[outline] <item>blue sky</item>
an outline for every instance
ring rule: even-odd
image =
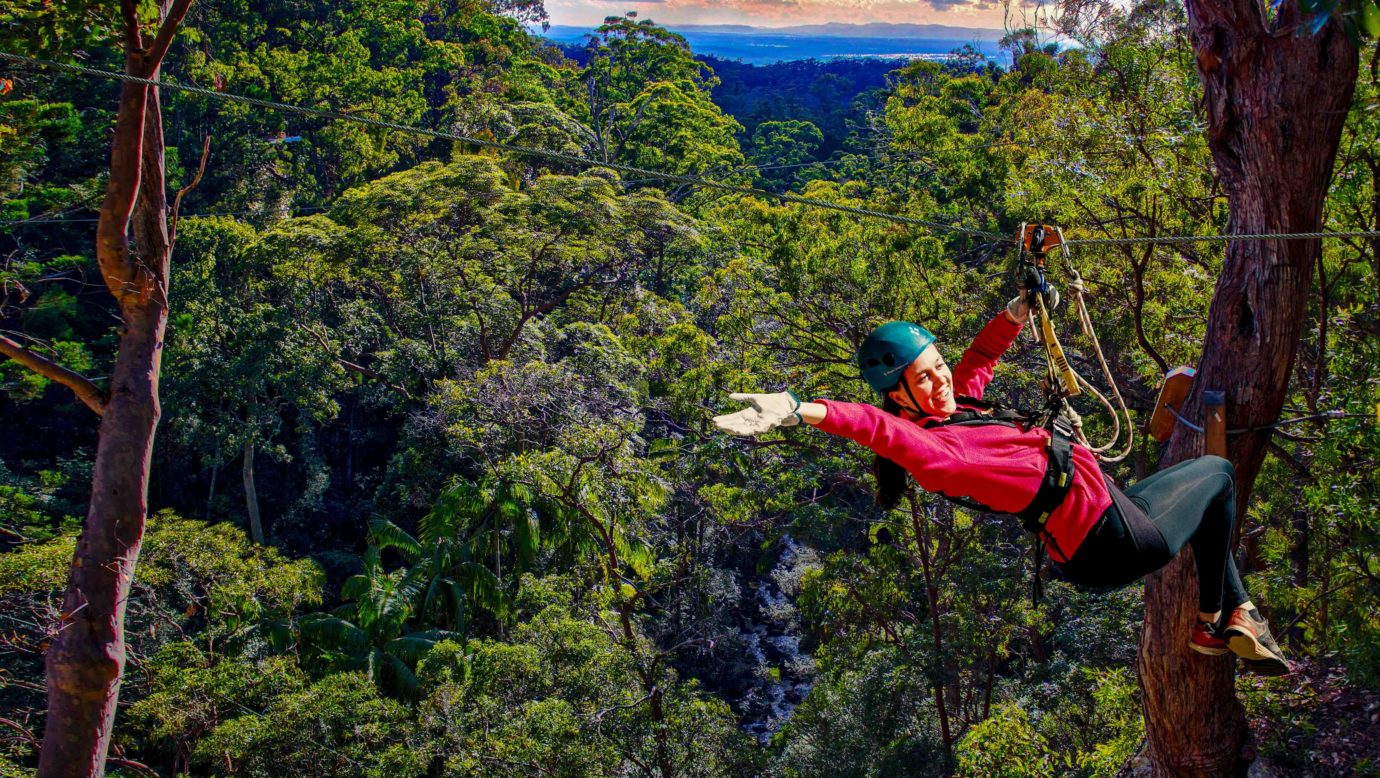
[[[881,22],[947,25],[978,28],[1002,28],[1003,3],[995,0],[545,0],[553,24],[589,26],[596,25],[605,17],[636,10],[639,17],[665,25],[692,24],[747,24],[765,27],[774,27],[832,22],[855,23]]]

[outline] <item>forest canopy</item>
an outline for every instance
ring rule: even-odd
[[[1222,235],[1241,225],[1214,138],[1191,16],[1176,2],[1070,5],[1054,29],[1012,30],[1005,69],[962,51],[944,62],[792,63],[769,77],[745,64],[699,59],[680,35],[644,19],[611,16],[573,59],[529,29],[548,19],[541,2],[252,3],[218,0],[190,4],[160,66],[163,80],[567,155],[557,160],[391,129],[279,112],[165,87],[156,112],[166,190],[154,207],[130,193],[135,257],[153,247],[151,210],[167,221],[166,308],[141,547],[121,612],[125,661],[106,768],[113,775],[643,776],[1110,775],[1147,758],[1146,696],[1136,672],[1145,586],[1093,593],[1052,578],[1032,603],[1030,541],[1011,517],[960,507],[915,488],[894,510],[876,506],[871,451],[802,427],[741,441],[713,429],[730,392],[767,391],[876,404],[853,356],[866,334],[886,320],[923,321],[953,360],[1016,291],[1006,238],[1025,222],[1060,225],[1071,239]],[[111,291],[97,227],[118,177],[108,166],[127,84],[5,61],[0,73],[0,337],[0,681],[0,774],[38,775],[48,710],[44,660],[73,611],[67,588],[112,412],[133,303]],[[1259,757],[1283,774],[1369,774],[1380,745],[1361,720],[1380,711],[1380,418],[1380,236],[1324,239],[1292,305],[1302,325],[1289,345],[1282,415],[1304,420],[1264,432],[1241,514],[1237,564],[1296,667],[1286,678],[1228,677]],[[1201,359],[1220,278],[1234,266],[1224,241],[1076,245],[1072,248],[1103,354],[1138,427],[1148,423],[1164,372]],[[1298,38],[1333,35],[1360,55],[1319,209],[1319,229],[1346,234],[1380,231],[1380,9],[1303,3]],[[125,18],[95,5],[22,2],[0,13],[0,51],[123,71]],[[1029,408],[1044,402],[1045,352],[1023,335],[998,366],[987,399]],[[1168,448],[1140,433],[1129,457],[1105,470],[1125,485],[1154,474]],[[1075,368],[1095,377],[1098,359],[1067,304],[1053,315]],[[616,172],[609,163],[757,189],[751,194]],[[1092,439],[1107,439],[1113,420],[1086,396],[1075,401]],[[846,212],[858,208],[969,230],[934,230]],[[169,9],[132,3],[143,29],[156,31]]]

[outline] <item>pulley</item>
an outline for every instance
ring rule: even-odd
[[[1028,291],[1032,328],[1036,339],[1044,347],[1048,374],[1047,391],[1047,412],[1062,416],[1072,424],[1079,440],[1104,462],[1115,462],[1125,458],[1133,446],[1134,432],[1130,415],[1101,349],[1085,304],[1083,280],[1075,267],[1061,228],[1051,225],[1022,223],[1017,236],[1017,283]],[[1068,278],[1069,303],[1077,312],[1081,330],[1089,340],[1115,401],[1116,406],[1072,368],[1058,339],[1052,322],[1047,257],[1056,248],[1062,256]],[[1068,398],[1082,393],[1085,389],[1101,402],[1113,419],[1113,432],[1110,442],[1100,447],[1094,447],[1083,433],[1081,416],[1068,404]],[[1109,454],[1121,437],[1122,418],[1126,421],[1126,443],[1116,454]]]

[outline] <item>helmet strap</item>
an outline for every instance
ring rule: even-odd
[[[911,401],[913,406],[911,410],[924,416],[925,413],[921,405],[915,396],[910,386],[905,373],[903,372],[900,379],[899,384]]]

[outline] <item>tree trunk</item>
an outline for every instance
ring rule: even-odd
[[[119,349],[111,374],[108,400],[99,430],[91,493],[84,529],[76,547],[58,635],[46,657],[48,708],[38,773],[41,778],[103,775],[125,659],[124,616],[147,515],[147,493],[153,438],[160,415],[158,382],[167,312],[167,279],[171,246],[167,228],[163,138],[157,89],[125,82],[121,90],[107,186],[98,225],[96,253],[101,272],[122,314]],[[178,0],[168,8],[155,40],[145,49],[133,0],[120,3],[126,22],[126,73],[157,79],[159,66],[191,0]],[[133,251],[128,236],[131,216],[136,240]]]
[[[220,461],[216,461],[212,466],[210,476],[210,481],[206,501],[206,505],[204,513],[204,519],[209,521],[211,516],[212,506],[214,502],[220,465]]]
[[[1305,19],[1294,0],[1284,2],[1272,26],[1255,0],[1188,0],[1192,40],[1204,89],[1210,147],[1230,203],[1229,234],[1319,231],[1322,209],[1357,73],[1357,52],[1334,22],[1315,35],[1296,32]],[[1312,272],[1321,245],[1315,240],[1231,242],[1209,312],[1206,340],[1193,390],[1183,410],[1189,419],[1201,416],[1203,388],[1226,391],[1228,428],[1250,427],[1275,421],[1284,402],[1299,341]],[[1197,584],[1191,549],[1187,548],[1173,563],[1147,580],[1145,623],[1138,656],[1149,752],[1158,775],[1230,775],[1242,772],[1248,760],[1246,720],[1234,693],[1232,657],[1208,658],[1188,650],[1189,631],[1197,608]],[[1269,432],[1237,435],[1230,439],[1229,455],[1237,472],[1238,518],[1244,518],[1247,500],[1266,451]],[[1166,466],[1201,454],[1201,436],[1179,425],[1160,465]]]
[[[264,541],[258,500],[254,480],[253,462],[254,456],[254,444],[252,439],[246,439],[243,448],[243,461],[242,476],[251,540],[256,544],[263,545]]]

